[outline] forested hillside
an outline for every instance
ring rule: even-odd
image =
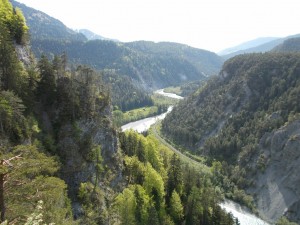
[[[207,75],[217,74],[222,62],[218,56],[214,55],[209,59],[210,63],[207,63],[207,56],[197,56],[197,59],[192,62],[187,58],[181,56],[182,52],[171,54],[168,51],[163,54],[155,53],[149,53],[127,47],[127,44],[117,43],[110,41],[95,40],[86,42],[65,42],[49,40],[35,40],[32,44],[33,50],[35,54],[40,55],[44,52],[48,54],[61,54],[62,52],[66,52],[71,63],[76,64],[84,64],[89,65],[98,70],[110,69],[114,69],[120,74],[126,75],[139,83],[139,85],[145,89],[158,89],[166,86],[177,85],[193,80],[203,79]],[[160,44],[155,44],[156,48],[160,48]],[[204,54],[213,54],[208,52]],[[197,65],[193,63],[197,61]]]
[[[114,71],[99,73],[88,67],[80,65],[70,69],[66,54],[54,56],[52,60],[43,55],[37,62],[33,60],[24,65],[17,51],[28,52],[28,29],[21,11],[13,8],[8,0],[1,0],[0,5],[0,178],[0,224],[24,224],[28,225],[49,224],[151,224],[155,225],[190,224],[217,224],[232,225],[237,224],[230,214],[225,213],[218,204],[223,197],[221,192],[215,189],[212,184],[210,171],[199,171],[187,165],[184,167],[179,158],[166,147],[162,145],[151,135],[145,137],[132,132],[119,134],[112,126],[112,108],[110,94],[118,89],[110,90],[102,79],[114,79],[113,82],[120,82],[115,74],[105,75]],[[121,84],[129,88],[131,85]]]
[[[0,4],[0,42],[1,46],[0,51],[0,146],[0,202],[1,222],[6,221],[10,224],[38,224],[42,223],[69,224],[78,224],[74,220],[73,216],[81,221],[86,220],[86,210],[85,205],[90,201],[77,197],[80,185],[93,183],[93,190],[99,193],[100,183],[107,182],[107,189],[111,188],[109,182],[116,179],[116,174],[121,172],[121,167],[117,153],[118,149],[116,132],[112,129],[110,97],[107,89],[101,80],[101,76],[89,68],[82,66],[72,71],[66,70],[67,66],[64,58],[56,57],[50,62],[44,55],[37,64],[32,63],[26,66],[18,59],[16,49],[22,49],[26,51],[28,29],[21,11],[13,8],[9,1],[3,0]],[[95,207],[101,205],[101,213],[105,212],[106,203],[104,199],[112,195],[107,192],[102,192]],[[110,167],[104,173],[102,168]]]
[[[71,29],[67,28],[62,22],[54,18],[53,18],[42,12],[26,6],[16,1],[12,0],[11,2],[13,6],[18,8],[22,10],[23,14],[26,19],[26,22],[30,30],[29,32],[31,37],[31,41],[33,42],[38,39],[41,40],[45,40],[76,41],[86,41],[87,39],[83,34],[75,32]]]
[[[290,38],[292,39],[288,39],[281,44],[275,47],[272,51],[277,52],[299,52],[300,50],[300,38]]]
[[[163,87],[182,84],[189,81],[202,79],[206,76],[217,74],[223,62],[222,58],[213,53],[203,50],[192,48],[187,46],[174,43],[159,43],[157,44],[149,42],[123,43],[116,43],[111,41],[97,40],[87,41],[84,36],[69,29],[58,21],[42,13],[17,2],[12,3],[21,8],[25,13],[25,17],[31,29],[32,42],[32,50],[38,58],[45,53],[50,59],[55,55],[60,55],[65,52],[68,56],[69,62],[76,65],[83,64],[98,70],[108,69],[112,69],[116,70],[118,74],[125,75],[129,77],[145,90],[162,88]]]
[[[175,57],[179,57],[195,66],[197,70],[201,72],[204,76],[208,76],[217,74],[221,65],[222,65],[223,61],[221,57],[216,57],[215,53],[195,48],[185,45],[176,43],[166,42],[162,42],[156,43],[148,41],[138,41],[134,42],[126,43],[126,47],[127,46],[145,54],[156,56],[158,55],[169,56],[171,55]]]
[[[267,54],[251,54],[234,57],[225,63],[219,76],[213,78],[204,86],[176,107],[163,122],[162,126],[164,134],[173,141],[197,153],[206,157],[208,162],[216,160],[223,162],[223,173],[226,177],[230,177],[238,186],[257,196],[256,202],[263,215],[270,219],[275,220],[285,212],[285,208],[291,209],[286,214],[292,218],[299,221],[299,211],[295,210],[300,200],[299,194],[294,195],[291,193],[299,193],[299,189],[295,187],[295,177],[299,168],[297,158],[300,153],[299,125],[300,113],[299,103],[300,89],[300,54],[281,54],[269,53]],[[289,195],[294,198],[280,203],[276,203],[288,198]],[[265,196],[272,195],[272,200]],[[281,165],[277,160],[283,160]]]
[[[201,171],[188,165],[183,165],[178,156],[172,152],[158,141],[151,135],[146,137],[130,131],[120,135],[120,144],[122,149],[125,154],[124,161],[125,166],[124,171],[124,175],[128,186],[116,197],[113,209],[117,214],[121,224],[161,224],[165,225],[178,224],[185,224],[189,225],[200,224],[237,224],[230,214],[225,213],[218,204],[222,197],[221,193],[213,187],[211,173],[207,171]]]
[[[139,87],[132,79],[125,75],[121,75],[117,74],[115,70],[103,70],[101,74],[102,74],[104,83],[110,87],[110,92],[112,103],[114,109],[118,109],[122,111],[126,111],[146,106],[153,106],[153,102],[151,98],[150,93],[146,92],[143,88]]]
[[[46,222],[50,222],[49,218],[56,223],[63,223],[68,224],[72,215],[70,206],[66,191],[66,183],[54,175],[59,169],[59,162],[44,151],[44,147],[34,138],[38,133],[37,121],[32,114],[33,110],[30,106],[34,103],[33,94],[34,83],[33,79],[36,74],[31,70],[26,71],[23,66],[18,60],[14,44],[20,45],[25,43],[28,28],[25,23],[24,18],[20,10],[14,10],[9,1],[0,1],[0,42],[1,46],[0,51],[0,114],[0,200],[1,223],[6,220],[21,224],[33,213],[37,204],[41,205],[45,209],[44,214],[44,218]],[[52,199],[51,203],[48,199]]]

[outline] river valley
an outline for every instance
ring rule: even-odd
[[[236,218],[238,218],[240,225],[270,225],[270,224],[264,221],[253,214],[250,213],[249,210],[243,208],[243,207],[236,203],[227,199],[222,203],[219,205],[228,212],[233,214],[232,215]],[[168,113],[172,111],[173,107],[173,106],[168,107],[168,111],[160,115],[147,118],[126,124],[121,127],[123,131],[127,130],[132,129],[140,133],[141,133],[148,130],[152,125],[159,121],[164,119]],[[167,93],[162,89],[154,92],[171,98],[182,99],[184,98],[180,96],[172,93]]]

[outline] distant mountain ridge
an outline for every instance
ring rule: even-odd
[[[284,41],[289,39],[292,38],[300,37],[300,34],[294,34],[296,35],[292,35],[282,38],[275,39],[260,45],[250,48],[237,51],[226,55],[222,55],[222,56],[225,60],[233,57],[237,55],[248,53],[261,53],[270,51],[277,46],[283,43]]]
[[[216,57],[215,53],[205,50],[194,48],[187,45],[183,44],[168,42],[159,42],[157,43],[149,41],[138,41],[134,42],[125,43],[125,45],[131,48],[144,53],[153,55],[153,56],[157,55],[162,56],[168,56],[172,55],[178,57],[191,63],[196,67],[198,71],[200,71],[202,75],[207,76],[211,75],[216,74],[216,65],[222,65],[223,61],[221,57]]]
[[[98,70],[114,70],[119,74],[127,76],[137,85],[146,90],[151,90],[173,85],[179,85],[191,81],[204,79],[208,76],[218,73],[223,63],[223,59],[214,53],[204,50],[193,48],[183,44],[162,42],[162,43],[147,42],[143,41],[139,42],[123,43],[104,40],[88,40],[88,38],[94,38],[101,37],[90,33],[87,38],[82,34],[80,34],[66,27],[61,22],[50,17],[45,14],[21,4],[13,2],[14,5],[22,9],[29,25],[32,38],[31,43],[34,54],[39,58],[43,53],[51,58],[55,55],[59,55],[65,52],[70,62],[75,65],[82,64],[88,65]]]
[[[40,11],[36,10],[16,1],[12,0],[11,2],[13,6],[21,9],[25,18],[26,18],[26,22],[29,27],[30,36],[32,40],[39,39],[58,40],[81,41],[85,41],[88,39],[84,35],[73,30],[67,27],[60,21]]]
[[[118,40],[104,37],[93,32],[87,29],[80,29],[76,31],[79,31],[77,32],[82,34],[89,40],[107,40],[114,41],[118,42]]]
[[[235,52],[241,51],[247,49],[256,47],[260,45],[262,45],[268,42],[273,41],[281,38],[273,37],[262,37],[260,38],[259,38],[245,42],[233,47],[225,49],[219,52],[218,51],[218,55],[222,55],[220,56],[231,54]]]

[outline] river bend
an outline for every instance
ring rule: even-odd
[[[270,224],[264,221],[252,214],[248,211],[244,209],[238,204],[229,200],[225,200],[224,202],[220,204],[221,207],[238,219],[240,223],[240,225],[268,225]],[[150,126],[154,124],[158,121],[164,119],[168,113],[172,111],[173,107],[173,106],[168,107],[168,111],[160,115],[147,118],[126,124],[121,127],[123,131],[127,130],[132,129],[140,133],[141,133],[148,130]],[[172,93],[167,93],[162,89],[161,89],[154,92],[171,98],[182,99],[183,99],[183,97]]]

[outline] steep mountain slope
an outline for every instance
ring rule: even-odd
[[[207,157],[209,162],[216,159],[233,166],[232,172],[228,172],[237,185],[255,196],[259,212],[268,219],[273,221],[278,219],[284,213],[299,222],[299,210],[294,210],[299,206],[300,198],[298,184],[299,180],[298,171],[298,159],[300,155],[299,122],[300,106],[299,102],[300,90],[300,54],[279,54],[269,53],[267,54],[251,54],[234,57],[225,63],[219,77],[213,79],[191,96],[185,100],[169,114],[163,122],[162,127],[164,134],[176,143]]]
[[[236,52],[251,48],[253,48],[264,44],[268,42],[274,41],[275,40],[280,38],[272,37],[261,37],[263,38],[259,38],[245,42],[233,47],[225,49],[219,52],[218,51],[218,55],[222,55],[221,56],[230,54]]]
[[[176,155],[151,135],[146,137],[133,132],[119,133],[112,127],[110,94],[107,85],[103,83],[101,74],[86,66],[69,69],[65,55],[57,56],[51,61],[43,55],[36,65],[34,60],[25,65],[19,59],[15,46],[26,51],[28,29],[21,11],[13,8],[8,0],[1,0],[0,5],[0,157],[0,224],[61,224],[65,225],[84,224],[161,224],[165,225],[184,224],[188,225],[199,224],[234,225],[236,221],[231,214],[225,212],[219,204],[222,198],[222,194],[213,187],[209,170],[202,173],[188,165],[184,165]]]
[[[68,59],[74,64],[84,64],[89,65],[99,70],[103,70],[107,69],[117,71],[117,73],[125,75],[131,78],[137,84],[145,89],[155,89],[173,85],[177,85],[189,81],[203,79],[205,76],[190,62],[176,55],[160,55],[148,54],[126,47],[126,44],[109,41],[105,41],[97,40],[85,42],[73,42],[65,43],[60,41],[46,40],[35,40],[33,43],[33,49],[36,54],[40,55],[45,52],[54,54],[55,55],[64,52],[68,55]],[[215,71],[217,71],[221,63],[215,66]],[[203,69],[205,72],[209,72],[207,70]]]
[[[42,12],[29,7],[16,1],[11,0],[12,5],[21,9],[26,19],[26,22],[29,28],[30,37],[33,42],[37,39],[57,40],[64,41],[86,41],[87,39],[83,34],[75,32],[67,27],[60,21]]]
[[[271,50],[277,46],[281,44],[286,40],[291,38],[295,38],[300,36],[300,34],[295,34],[297,35],[293,35],[282,38],[279,38],[269,42],[263,44],[258,46],[242,50],[234,52],[230,54],[224,55],[223,56],[224,59],[228,59],[233,57],[237,55],[248,53],[260,53],[267,52]]]
[[[300,50],[300,38],[291,38],[286,40],[281,44],[275,47],[272,51],[277,52],[299,52]]]
[[[205,76],[208,76],[213,74],[217,74],[219,70],[219,66],[222,65],[223,61],[221,57],[216,57],[215,53],[204,50],[191,47],[187,45],[175,43],[167,42],[161,42],[157,43],[146,41],[138,41],[136,42],[126,43],[126,47],[127,46],[140,52],[151,55],[156,56],[160,55],[161,56],[171,56],[178,57],[191,63],[199,71]]]
[[[15,2],[15,4],[25,12],[25,16],[32,30],[32,50],[38,58],[44,53],[48,56],[59,55],[65,52],[70,62],[74,64],[86,64],[98,70],[109,69],[114,69],[119,73],[130,77],[134,81],[136,85],[140,86],[147,90],[160,88],[173,85],[178,85],[190,81],[203,79],[205,76],[209,76],[218,73],[223,62],[222,58],[213,53],[206,51],[192,48],[187,46],[174,43],[159,43],[157,44],[149,42],[121,43],[117,43],[110,41],[97,40],[87,41],[85,37],[82,39],[82,35],[64,27],[63,24],[35,10]],[[49,32],[45,34],[44,30]]]

